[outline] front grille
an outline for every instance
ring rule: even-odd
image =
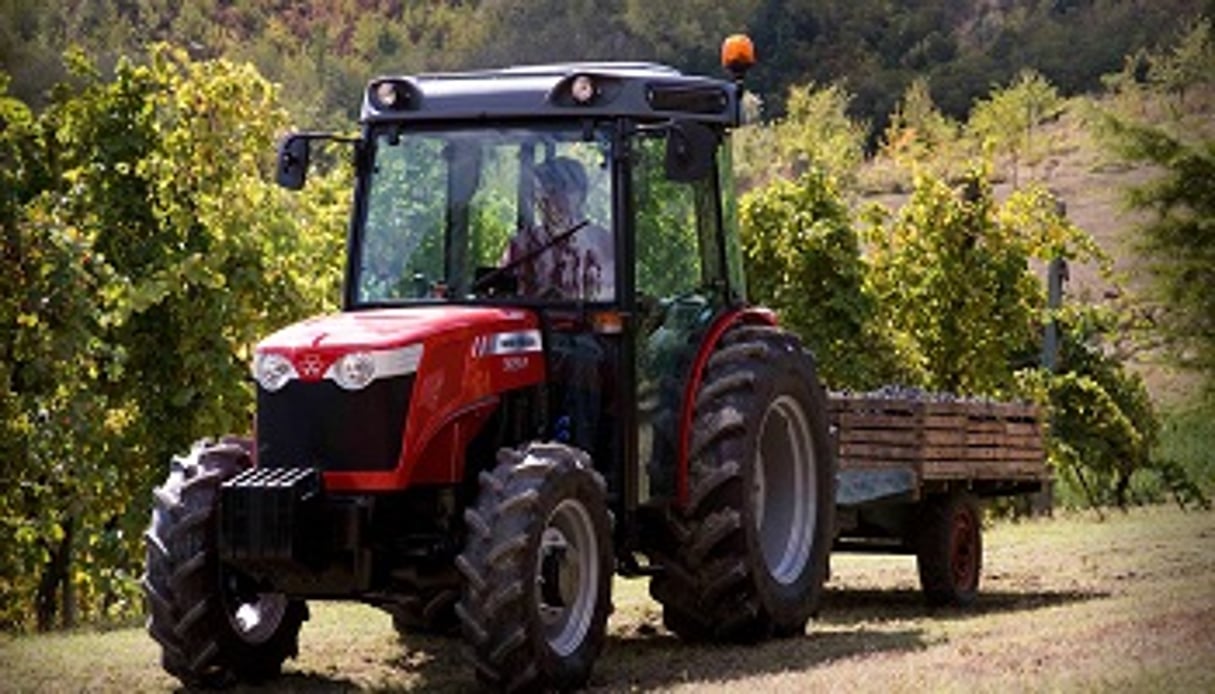
[[[276,392],[268,392],[259,387],[257,398],[257,423],[258,465],[265,468],[314,467],[327,471],[392,470],[400,456],[405,421],[414,374],[375,381],[359,391],[346,391],[331,381],[310,382],[292,381]]]

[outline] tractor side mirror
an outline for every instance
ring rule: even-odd
[[[301,190],[304,186],[306,180],[309,163],[310,145],[310,138],[297,133],[286,136],[280,143],[278,149],[276,173],[276,182],[282,187],[289,190]]]
[[[717,134],[709,127],[699,123],[688,121],[676,121],[671,126],[667,135],[665,159],[665,168],[667,179],[678,182],[692,182],[702,180],[711,173],[718,142]]]

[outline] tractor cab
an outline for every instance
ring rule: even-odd
[[[357,177],[344,295],[345,312],[403,313],[442,306],[453,316],[470,307],[493,307],[534,314],[544,355],[545,408],[529,408],[534,434],[570,443],[590,453],[597,469],[608,478],[614,510],[626,514],[651,495],[669,495],[676,488],[674,427],[683,394],[684,378],[712,321],[743,299],[741,261],[734,221],[728,128],[737,122],[739,88],[731,82],[688,76],[658,64],[582,63],[373,80],[366,89],[362,110],[363,132],[356,145]],[[279,155],[279,182],[290,188],[302,187],[307,173],[309,133],[286,138]],[[525,371],[536,364],[526,349],[502,349],[502,369]]]

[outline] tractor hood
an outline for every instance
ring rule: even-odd
[[[267,390],[276,390],[290,380],[315,381],[328,378],[351,390],[361,379],[408,374],[416,371],[425,352],[458,347],[487,349],[497,346],[524,348],[519,351],[538,351],[542,345],[537,320],[533,313],[519,309],[444,306],[382,309],[342,313],[317,317],[284,328],[264,339],[256,348],[253,367],[254,378]]]

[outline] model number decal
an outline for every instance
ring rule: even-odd
[[[542,350],[542,340],[539,330],[524,330],[477,336],[473,342],[472,349],[474,357],[513,355],[535,353]]]
[[[507,373],[511,373],[521,371],[527,368],[531,362],[530,357],[524,356],[508,356],[503,361],[503,370]]]

